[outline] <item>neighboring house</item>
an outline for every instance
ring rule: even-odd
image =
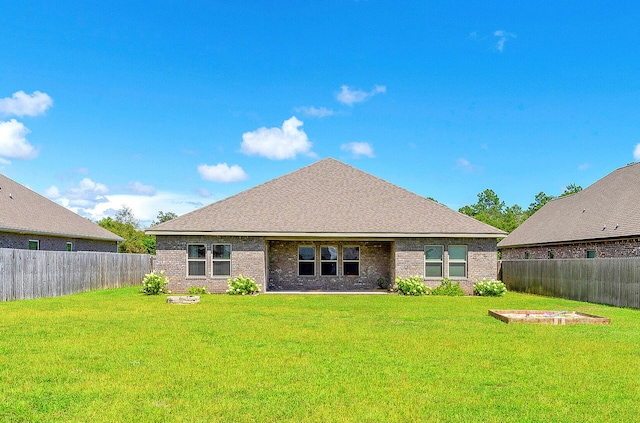
[[[545,259],[615,257],[640,257],[640,163],[634,163],[614,171],[580,192],[552,200],[546,204],[498,244],[503,260],[526,259]]]
[[[445,277],[460,281],[463,288],[470,292],[476,279],[497,277],[496,239],[506,236],[504,232],[474,219],[333,159],[325,159],[298,170],[149,229],[147,233],[157,236],[156,268],[164,271],[171,281],[169,289],[183,293],[191,286],[206,286],[212,292],[224,292],[227,288],[227,279],[241,275],[252,278],[267,291],[298,290],[356,291],[376,289],[380,278],[392,282],[395,277],[422,276],[428,285],[435,286]]]
[[[0,248],[66,251],[86,251],[117,252],[118,243],[122,238],[50,200],[21,185],[0,173]]]

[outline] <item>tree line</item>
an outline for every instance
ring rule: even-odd
[[[548,202],[557,197],[541,192],[536,194],[533,201],[526,210],[517,204],[511,206],[507,206],[492,189],[486,189],[477,195],[478,200],[475,204],[462,206],[458,211],[497,228],[509,233],[514,230],[527,219]],[[582,187],[573,183],[566,186],[564,190],[558,197],[562,197],[568,195],[581,191]]]
[[[147,235],[141,227],[140,222],[134,215],[132,209],[125,205],[122,209],[118,210],[113,217],[106,217],[96,222],[100,226],[125,239],[118,246],[118,252],[125,253],[156,254],[156,237],[153,235]],[[153,226],[173,219],[177,217],[176,213],[160,211],[151,225]]]

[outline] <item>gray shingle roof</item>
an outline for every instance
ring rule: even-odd
[[[580,241],[640,236],[640,162],[619,168],[580,192],[550,201],[498,244],[499,248]]]
[[[149,229],[147,233],[159,235],[166,234],[190,233],[275,235],[308,236],[312,235],[333,236],[468,236],[499,238],[505,236],[504,232],[383,180],[333,159],[324,159],[313,164]]]
[[[5,176],[0,173],[0,232],[32,233],[37,234],[112,241],[122,241],[122,238],[33,191]]]

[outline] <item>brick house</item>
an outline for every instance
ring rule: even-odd
[[[0,248],[64,251],[86,251],[117,252],[117,244],[123,239],[89,220],[42,196],[5,176],[0,173]]]
[[[498,244],[503,260],[530,259],[600,258],[619,257],[640,257],[640,162],[617,169],[580,192],[552,200],[546,204]]]
[[[497,265],[496,250],[497,238],[507,235],[500,230],[333,159],[324,159],[313,164],[149,229],[146,233],[156,235],[157,245],[156,269],[164,270],[170,281],[169,289],[183,293],[191,286],[207,286],[211,292],[224,292],[227,288],[227,280],[240,274],[254,279],[265,291],[312,290],[355,291],[376,290],[380,278],[391,281],[397,277],[422,276],[428,285],[437,285],[444,276],[458,281],[469,293],[476,278],[495,278]]]

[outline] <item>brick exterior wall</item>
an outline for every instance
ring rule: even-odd
[[[392,282],[396,276],[405,277],[417,275],[424,277],[425,264],[424,249],[426,245],[444,245],[444,277],[448,276],[448,258],[447,251],[449,245],[467,245],[467,278],[456,278],[466,293],[471,293],[476,280],[484,278],[495,278],[497,270],[496,239],[427,239],[399,239],[394,241],[328,240],[299,241],[295,240],[267,240],[257,237],[157,236],[156,270],[163,270],[170,281],[168,289],[176,293],[186,292],[190,286],[205,286],[211,293],[222,293],[226,291],[228,277],[211,277],[211,246],[215,243],[231,244],[231,278],[240,275],[252,278],[261,285],[262,291],[307,290],[338,291],[363,291],[378,289],[378,279],[382,277]],[[202,244],[206,246],[205,277],[187,277],[187,248],[188,244]],[[320,251],[322,246],[338,247],[338,276],[320,276]],[[298,276],[298,246],[314,246],[316,251],[315,276]],[[342,247],[360,246],[360,276],[343,276]],[[441,278],[430,278],[425,280],[426,284],[433,287],[439,285]]]
[[[211,293],[224,293],[228,288],[228,279],[236,277],[241,274],[245,277],[251,278],[260,285],[263,293],[265,289],[265,242],[263,238],[249,237],[228,237],[184,236],[156,236],[156,269],[164,271],[170,282],[167,288],[174,293],[186,293],[191,286],[206,287]],[[231,244],[231,276],[212,276],[212,254],[211,249],[213,244]],[[187,276],[187,244],[204,244],[206,247],[205,276]]]
[[[502,249],[502,260],[509,260],[526,259],[528,254],[528,259],[549,259],[549,252],[552,252],[554,259],[580,258],[587,258],[587,251],[595,251],[595,258],[639,257],[640,257],[640,238],[631,238],[627,239],[610,240],[595,242],[572,243],[561,245],[507,248]]]
[[[72,251],[117,252],[117,241],[105,241],[75,238],[69,237],[60,237],[30,234],[22,234],[7,232],[0,232],[0,248],[25,249],[29,249],[29,240],[35,240],[39,241],[39,249],[51,251],[66,251],[68,241],[72,243]]]
[[[332,240],[320,241],[282,241],[274,240],[268,242],[269,259],[268,290],[274,291],[283,290],[299,291],[304,290],[343,291],[374,290],[378,288],[378,278],[384,278],[390,281],[391,275],[390,265],[391,259],[391,242],[377,241],[336,241]],[[332,246],[338,248],[338,271],[336,276],[320,276],[320,251],[322,246]],[[316,276],[298,276],[298,246],[314,246],[316,254],[315,269]],[[360,276],[343,276],[342,247],[356,246],[360,247]]]
[[[412,239],[396,239],[395,257],[396,265],[395,273],[397,277],[421,276],[428,287],[438,287],[442,278],[424,278],[425,272],[425,261],[424,250],[426,245],[440,245],[444,246],[443,263],[443,269],[444,277],[449,277],[448,270],[448,245],[465,245],[467,249],[467,278],[452,277],[451,279],[459,282],[462,289],[468,294],[472,294],[475,281],[485,278],[492,279],[497,277],[497,253],[496,249],[497,241],[492,239],[444,238],[424,238]]]

